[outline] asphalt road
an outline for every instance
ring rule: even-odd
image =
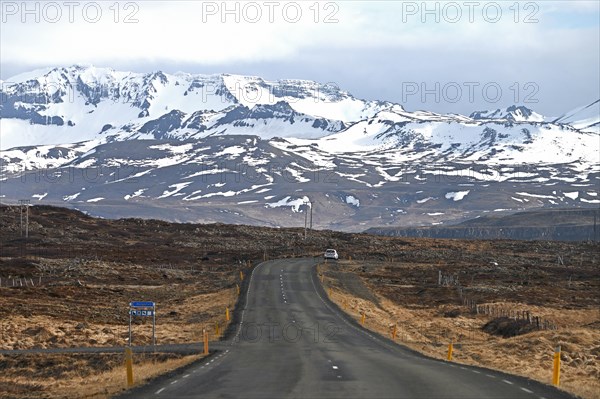
[[[314,272],[314,261],[309,259],[271,261],[258,265],[250,278],[245,305],[233,338],[211,357],[166,378],[161,378],[121,396],[125,398],[342,398],[415,398],[432,399],[439,398],[508,399],[573,398],[555,388],[526,379],[479,368],[463,366],[422,356],[361,328],[327,300]]]

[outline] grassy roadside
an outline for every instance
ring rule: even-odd
[[[454,362],[484,367],[530,378],[547,384],[551,384],[553,348],[559,343],[562,347],[561,388],[585,399],[600,399],[600,332],[597,328],[588,326],[590,321],[598,318],[598,309],[574,309],[538,306],[529,308],[540,314],[550,314],[564,322],[557,330],[536,331],[508,338],[492,335],[481,329],[490,320],[489,316],[468,314],[466,310],[452,304],[436,304],[421,301],[419,306],[412,306],[391,300],[381,293],[377,286],[363,277],[351,284],[344,280],[344,273],[339,273],[340,269],[353,269],[357,263],[341,260],[338,264],[320,264],[318,270],[322,278],[324,288],[330,299],[349,315],[359,322],[365,314],[365,328],[390,338],[396,325],[396,342],[435,358],[446,359],[449,341],[455,342],[453,358]],[[400,285],[395,289],[402,290]],[[367,296],[365,289],[371,294]]]
[[[26,355],[10,355],[0,356],[0,397],[5,398],[108,398],[127,389],[126,373],[123,354],[71,354],[67,355],[57,354],[30,354]],[[144,354],[134,354],[134,385],[140,385],[160,375],[189,364],[202,358],[204,355],[191,355],[187,356],[172,354],[148,353]]]

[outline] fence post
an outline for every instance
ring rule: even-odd
[[[558,387],[560,383],[560,363],[561,351],[561,347],[560,345],[556,347],[554,355],[553,368],[553,374],[552,381],[553,385],[557,386]]]
[[[133,386],[133,378],[132,357],[133,357],[131,348],[126,346],[125,351],[126,368],[127,380],[127,386],[129,387]]]

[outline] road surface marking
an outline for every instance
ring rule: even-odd
[[[171,386],[172,385],[178,382],[178,380],[174,380],[176,381],[171,382]]]
[[[480,374],[480,372],[476,370],[471,369],[471,371],[477,374]]]
[[[334,366],[336,365],[332,366],[333,369],[337,370],[338,368],[338,366]]]
[[[497,378],[495,376],[488,374],[485,375],[491,378]]]
[[[514,384],[510,381],[503,379],[502,381],[510,385],[512,385]]]
[[[530,390],[526,388],[522,387],[519,388],[525,392],[532,394],[533,394],[533,391]]]
[[[162,387],[164,388],[162,388],[155,392],[156,395],[160,394],[160,393],[166,389],[167,388]]]
[[[183,376],[183,378],[187,378],[191,375],[189,374],[187,374]]]
[[[210,363],[206,363],[205,366],[208,366],[209,364]]]

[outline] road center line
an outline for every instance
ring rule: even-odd
[[[526,388],[522,387],[519,388],[525,392],[532,394],[533,394],[533,391],[530,390]]]
[[[510,381],[503,379],[502,381],[510,385],[512,385],[514,384]]]
[[[160,394],[160,393],[166,389],[167,388],[162,387],[164,388],[162,388],[155,392],[156,395]]]

